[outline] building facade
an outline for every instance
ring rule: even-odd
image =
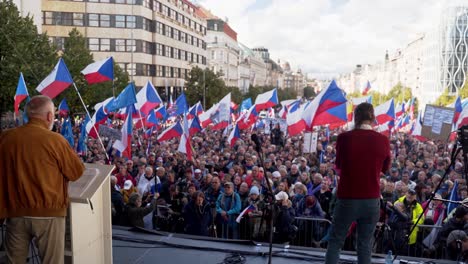
[[[222,73],[221,77],[227,86],[231,86],[237,87],[238,85],[239,74],[238,70],[239,62],[239,47],[237,41],[237,33],[224,21],[218,18],[209,18],[207,21],[207,33],[206,37],[208,58],[208,67],[217,73]]]
[[[116,63],[127,72],[137,87],[142,87],[149,79],[158,88],[162,94],[180,91],[185,85],[185,78],[192,67],[196,66],[204,68],[206,64],[206,21],[196,14],[196,7],[187,0],[171,0],[167,1],[145,0],[114,0],[62,1],[42,0],[42,31],[49,35],[51,41],[57,45],[58,49],[63,49],[64,42],[72,28],[77,28],[85,37],[95,60],[100,60],[110,56],[114,57]]]

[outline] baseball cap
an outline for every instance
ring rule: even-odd
[[[224,183],[225,188],[226,186],[230,186],[232,188],[234,186],[232,182],[228,182]]]
[[[412,195],[416,195],[416,191],[413,189],[409,189],[408,192],[408,194]]]
[[[392,167],[391,172],[398,172],[398,169],[394,167]]]
[[[279,193],[275,195],[275,198],[277,201],[289,199],[289,197],[286,192],[282,191],[279,192]]]
[[[124,190],[129,190],[133,185],[132,181],[130,180],[126,180],[124,183]]]
[[[156,155],[153,151],[152,153],[151,151],[150,156],[156,156]]]
[[[197,173],[201,173],[201,170],[199,169],[195,169],[195,171],[193,172]]]
[[[278,171],[274,171],[272,174],[273,177],[276,178],[280,178],[281,176],[280,172]]]
[[[250,190],[249,195],[254,194],[259,195],[259,188],[256,186],[252,186]]]

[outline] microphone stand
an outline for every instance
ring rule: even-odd
[[[266,197],[268,206],[267,207],[270,212],[269,223],[268,223],[270,228],[269,233],[269,245],[268,260],[268,264],[272,264],[272,256],[273,234],[273,229],[274,227],[273,222],[275,206],[274,201],[274,196],[273,192],[272,187],[269,180],[264,170],[264,177],[268,189]],[[255,144],[258,155],[260,165],[265,171],[263,157],[263,153],[261,143],[256,136],[257,140],[253,140]]]

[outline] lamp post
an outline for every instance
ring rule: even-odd
[[[207,68],[203,69],[203,110],[206,111],[206,86],[205,73],[206,69]]]

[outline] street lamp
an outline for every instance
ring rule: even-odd
[[[206,110],[206,85],[205,74],[206,68],[201,70],[203,71],[203,109]],[[188,62],[188,66],[189,66],[191,70],[193,66],[193,64],[192,62]],[[195,85],[198,86],[198,82],[195,82]]]

